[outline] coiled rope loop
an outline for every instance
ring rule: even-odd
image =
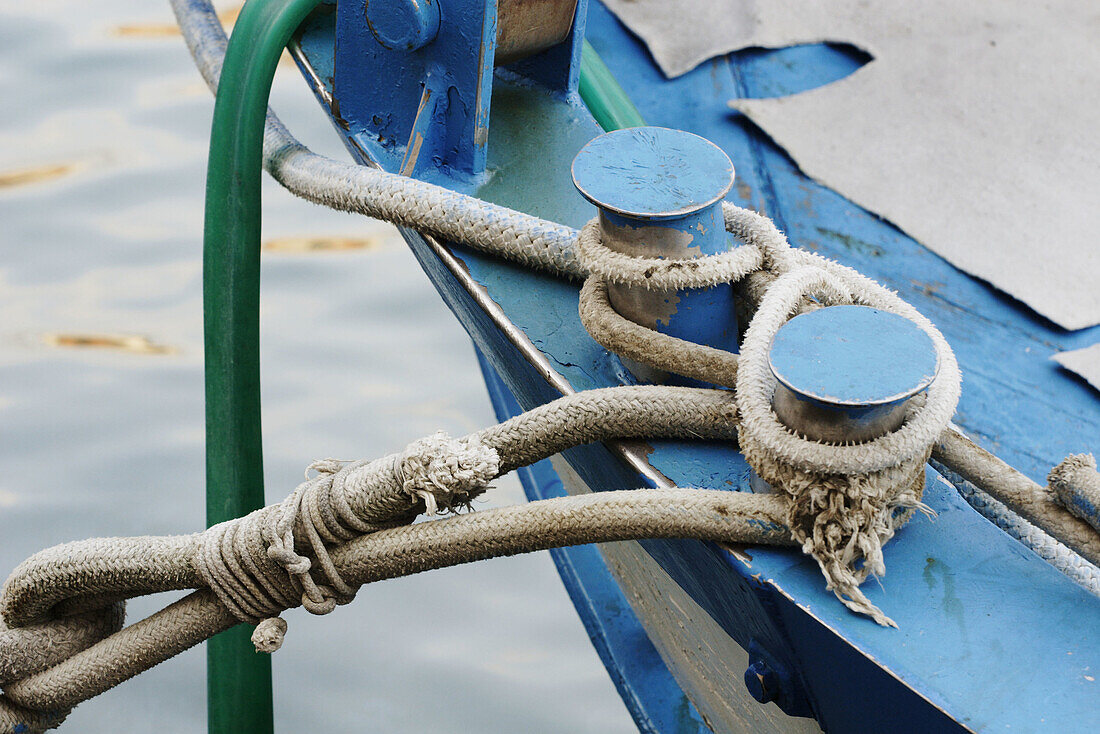
[[[758,247],[748,245],[734,248],[722,253],[695,258],[669,259],[631,255],[613,250],[602,244],[599,221],[593,218],[582,229],[576,241],[576,255],[590,277],[598,277],[610,283],[661,291],[673,291],[686,288],[703,288],[736,281],[748,274],[760,269],[764,262],[763,255]]]
[[[791,499],[787,521],[806,553],[814,557],[837,597],[852,610],[867,614],[881,624],[894,626],[892,621],[870,603],[858,587],[869,575],[882,576],[886,570],[881,548],[916,509],[932,514],[920,501],[925,483],[925,465],[937,438],[948,425],[959,397],[960,377],[954,355],[938,330],[899,297],[853,272],[832,264],[806,263],[778,277],[768,289],[751,322],[742,343],[737,388],[740,422],[739,441],[747,460],[764,480],[784,491]],[[940,371],[923,399],[911,400],[909,412],[900,428],[874,440],[850,445],[832,445],[802,437],[779,421],[770,405],[777,382],[768,365],[768,350],[779,328],[802,309],[808,298],[821,305],[858,304],[888,310],[911,319],[931,338],[937,353]]]
[[[727,202],[722,206],[727,231],[744,244],[723,253],[695,258],[673,259],[634,256],[611,250],[602,243],[598,220],[591,220],[577,237],[577,259],[588,274],[580,293],[579,312],[583,326],[600,345],[621,356],[655,368],[719,386],[733,388],[736,384],[738,356],[730,352],[667,335],[624,318],[611,305],[608,288],[610,284],[642,287],[648,290],[671,291],[687,288],[703,288],[723,283],[733,283],[755,276],[762,290],[780,273],[791,267],[791,247],[770,219]]]
[[[590,274],[581,291],[579,309],[582,323],[597,342],[620,355],[661,370],[735,389],[740,420],[739,441],[743,454],[760,476],[791,499],[786,522],[806,553],[816,558],[830,588],[846,606],[887,626],[894,623],[868,601],[858,587],[868,576],[885,574],[882,546],[916,509],[931,513],[920,501],[924,485],[924,468],[935,442],[948,425],[958,400],[960,377],[955,357],[939,330],[895,294],[854,271],[814,255],[793,249],[769,219],[727,203],[723,207],[728,231],[743,243],[726,252],[692,259],[664,259],[623,254],[603,245],[598,220],[589,221],[578,236],[577,257]],[[829,444],[802,437],[781,423],[770,406],[776,383],[768,363],[768,350],[779,328],[795,315],[810,309],[843,304],[867,305],[895,313],[914,321],[932,339],[941,369],[923,399],[914,400],[901,428],[874,440],[852,445]],[[739,355],[666,335],[623,318],[611,305],[608,284],[664,291],[737,283],[755,277],[757,302]]]

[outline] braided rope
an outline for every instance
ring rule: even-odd
[[[1100,569],[1077,553],[1038,527],[1029,522],[1011,509],[945,465],[933,460],[932,464],[959,492],[969,505],[1008,534],[1032,550],[1040,557],[1078,584],[1100,597]]]
[[[422,509],[430,516],[466,507],[499,474],[500,460],[495,450],[482,444],[476,435],[466,440],[453,440],[441,432],[410,444],[404,452],[373,462],[346,463],[328,459],[312,463],[307,470],[307,479],[282,503],[212,527],[201,535],[194,563],[203,581],[236,618],[260,626],[255,633],[257,649],[277,651],[287,624],[274,615],[299,603],[312,614],[324,615],[353,600],[358,589],[343,578],[334,565],[329,550],[332,545],[391,525],[406,523]],[[375,499],[362,514],[357,513],[351,498],[368,493],[370,487],[383,487],[386,494]]]
[[[760,269],[765,261],[759,247],[751,246],[736,247],[718,254],[692,258],[676,259],[636,256],[613,250],[602,244],[599,221],[594,218],[584,226],[576,240],[575,251],[580,263],[590,276],[597,276],[610,283],[660,291],[674,291],[686,288],[703,288],[738,280],[749,273]]]
[[[47,549],[19,565],[0,593],[0,684],[0,732],[38,732],[59,724],[71,707],[241,621],[258,623],[253,639],[259,651],[277,650],[287,627],[279,612],[300,605],[319,615],[350,601],[363,583],[495,556],[580,543],[660,537],[685,537],[728,542],[798,544],[816,559],[830,587],[848,607],[891,624],[858,590],[859,582],[885,571],[881,547],[914,510],[923,510],[924,465],[932,449],[947,455],[960,446],[942,438],[958,397],[958,365],[939,332],[913,308],[868,278],[814,255],[792,249],[769,219],[726,204],[726,228],[744,243],[730,252],[693,260],[632,258],[604,249],[592,224],[581,232],[548,222],[416,181],[324,159],[303,148],[270,113],[265,138],[265,167],[290,190],[312,201],[393,221],[570,277],[591,276],[582,294],[582,318],[608,341],[617,325],[606,298],[607,282],[670,290],[741,280],[756,307],[740,357],[652,337],[656,352],[683,353],[657,366],[736,388],[736,392],[644,387],[601,390],[570,396],[460,440],[438,434],[410,445],[405,452],[371,462],[317,461],[305,481],[283,502],[192,536],[87,540]],[[766,368],[766,350],[775,331],[795,313],[823,304],[861,302],[909,317],[931,336],[940,358],[940,375],[897,431],[864,444],[836,446],[808,440],[787,430],[769,410],[774,381]],[[736,435],[753,468],[782,491],[766,495],[684,489],[612,492],[546,501],[409,525],[418,514],[463,509],[495,476],[580,443],[613,438],[665,436],[727,439]],[[216,85],[225,43],[224,32],[207,0],[171,0],[188,43],[212,89]],[[1051,484],[1066,506],[1090,519],[1100,481],[1089,458],[1073,457],[1051,473]],[[1084,536],[1080,520],[998,465],[993,472],[1036,508],[1042,520],[1081,541],[1090,554],[1098,536]],[[178,589],[198,590],[131,627],[122,628],[123,601],[136,595]],[[993,464],[977,451],[964,452],[980,474]],[[646,363],[645,349],[627,355]]]
[[[582,324],[591,337],[603,347],[621,356],[658,369],[716,385],[732,388],[736,385],[738,354],[677,338],[638,324],[620,315],[612,306],[609,299],[608,282],[601,277],[593,276],[585,280],[579,296],[579,313]]]
[[[7,581],[0,598],[4,627],[0,628],[0,731],[43,731],[61,722],[71,707],[240,622],[259,623],[252,638],[258,650],[272,652],[280,646],[287,627],[279,612],[301,605],[313,613],[325,613],[350,600],[362,583],[483,558],[578,543],[654,537],[687,537],[745,543],[789,543],[782,499],[710,490],[645,490],[557,500],[407,526],[421,512],[454,512],[468,506],[493,477],[576,445],[610,438],[656,437],[729,439],[736,435],[735,413],[729,392],[703,389],[639,386],[590,391],[568,396],[458,440],[439,434],[412,443],[405,451],[370,462],[316,461],[309,477],[285,501],[190,536],[90,539],[49,548],[22,562]],[[123,598],[181,588],[199,591],[122,630]]]
[[[1073,558],[1089,564],[1089,571],[1062,560],[1054,564],[1091,591],[1100,561],[1100,476],[1091,455],[1071,456],[1051,472],[1048,491],[948,428],[959,396],[960,375],[956,359],[942,335],[927,319],[895,294],[855,271],[810,253],[792,249],[770,220],[725,202],[726,229],[744,244],[722,255],[688,261],[635,258],[592,245],[599,232],[591,222],[581,233],[580,262],[593,273],[583,285],[578,306],[582,323],[597,343],[622,356],[664,371],[736,389],[740,448],[762,479],[787,492],[792,500],[787,522],[805,552],[816,557],[829,586],[846,605],[884,624],[894,624],[857,589],[868,576],[883,574],[882,546],[915,511],[930,512],[920,501],[924,480],[924,466],[932,454],[989,493],[993,502],[1005,503],[1072,548]],[[848,445],[826,444],[797,435],[779,421],[770,406],[776,383],[767,363],[767,351],[777,330],[795,314],[837,303],[867,305],[908,317],[931,338],[937,353],[939,374],[925,394],[913,400],[901,428],[871,441]],[[607,295],[611,261],[632,274],[624,282],[650,287],[663,276],[682,287],[708,287],[714,284],[713,270],[724,267],[741,281],[742,295],[756,306],[739,355],[670,337],[625,319],[614,310]],[[1012,533],[1045,558],[1063,557],[1035,532]],[[740,264],[760,262],[760,270],[746,272],[727,267],[734,254]],[[959,490],[980,511],[986,510],[983,495]]]
[[[924,468],[936,439],[948,425],[958,400],[960,377],[955,357],[940,332],[911,306],[870,279],[830,261],[794,250],[768,219],[726,203],[724,207],[727,229],[744,243],[724,253],[691,259],[671,260],[623,254],[602,245],[596,219],[583,228],[578,239],[578,258],[590,274],[581,291],[579,309],[582,323],[597,342],[620,355],[655,368],[718,385],[736,388],[740,447],[749,463],[765,481],[789,495],[787,523],[805,553],[816,558],[828,586],[846,606],[886,626],[895,624],[870,603],[858,587],[868,576],[885,574],[882,547],[916,510],[932,514],[920,501],[925,479]],[[871,441],[847,445],[828,444],[800,436],[780,422],[770,406],[776,383],[766,358],[773,338],[785,321],[808,309],[837,304],[869,305],[907,317],[930,336],[937,354],[940,372],[922,400],[914,400],[901,428]],[[679,339],[633,324],[613,310],[608,294],[608,283],[661,290],[711,287],[719,283],[733,283],[766,270],[768,274],[738,355]]]

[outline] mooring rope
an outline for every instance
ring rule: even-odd
[[[329,207],[378,218],[482,250],[545,271],[580,280],[590,275],[573,248],[579,234],[571,228],[426,183],[366,167],[332,160],[309,151],[289,133],[275,114],[269,110],[264,141],[264,164],[271,175],[293,194]],[[832,271],[849,270],[810,253],[791,249],[774,224],[762,215],[725,203],[724,212],[728,231],[749,247],[736,258],[749,258],[753,247],[761,254],[761,268],[747,274],[741,283],[748,300],[758,303],[774,279],[787,269],[807,260]],[[1009,466],[1007,472],[995,472],[974,483],[1017,513],[1029,506],[1044,505],[1044,517],[1030,519],[1094,564],[1100,564],[1100,536],[1081,533],[1084,522],[1059,504],[1046,502],[1049,492]],[[205,81],[215,92],[227,38],[210,0],[170,0],[187,44]],[[642,363],[646,346],[670,343],[655,332],[648,333],[605,308],[601,317],[583,306],[599,299],[599,283],[592,283],[582,304],[582,317],[596,340],[611,350]],[[690,353],[717,366],[705,372],[721,378],[712,382],[726,386],[736,369],[735,359],[701,349]],[[967,450],[937,453],[937,458],[966,477],[966,465],[987,464],[980,452]],[[652,352],[670,359],[656,367],[699,379],[691,359],[671,356],[675,350],[657,349]],[[936,448],[955,439],[948,430]],[[1029,493],[1016,491],[1026,485]]]
[[[943,464],[933,459],[931,464],[962,496],[973,508],[1008,534],[1030,548],[1046,562],[1095,595],[1100,596],[1100,569],[1077,553],[988,494]]]
[[[921,504],[929,455],[1017,511],[1094,564],[1100,561],[1100,536],[1094,527],[1100,480],[1090,456],[1071,456],[1051,473],[1050,488],[1040,487],[949,427],[959,395],[959,368],[947,343],[931,323],[895,294],[851,269],[791,247],[767,217],[725,204],[726,229],[742,243],[726,253],[690,260],[637,259],[605,248],[593,223],[581,232],[406,178],[326,159],[307,151],[268,113],[264,165],[286,187],[312,201],[394,222],[565,276],[586,279],[580,298],[581,320],[601,345],[637,361],[731,389],[726,390],[647,386],[610,388],[573,394],[466,437],[429,436],[393,455],[372,461],[312,463],[305,481],[282,502],[190,536],[88,539],[47,549],[19,564],[0,592],[0,732],[39,732],[58,725],[74,706],[242,621],[257,625],[252,641],[261,652],[277,650],[288,627],[279,614],[298,605],[320,615],[351,601],[362,584],[487,558],[583,543],[652,538],[691,538],[721,542],[796,545],[816,560],[831,590],[849,607],[887,625],[893,623],[858,590],[862,580],[886,571],[881,548]],[[812,441],[781,424],[769,406],[776,381],[767,366],[767,350],[778,328],[799,312],[839,304],[865,304],[907,317],[933,339],[941,372],[923,397],[913,400],[901,428],[869,442],[840,445]],[[463,511],[498,476],[580,444],[611,439],[655,437],[737,441],[751,466],[778,491],[766,494],[683,488],[604,492],[457,515],[411,525],[417,517]],[[667,291],[737,283],[752,314],[739,356],[660,335],[615,314],[606,295],[609,283]],[[211,88],[216,87],[226,36],[207,0],[171,0],[189,46]],[[193,592],[142,621],[123,628],[124,601],[135,596],[187,588]]]
[[[407,525],[430,506],[447,513],[470,503],[497,475],[583,442],[646,436],[729,439],[736,435],[736,411],[728,391],[641,386],[590,391],[568,396],[459,440],[437,435],[410,445],[404,452],[370,462],[326,462],[284,502],[190,536],[91,539],[53,547],[28,558],[11,574],[0,597],[0,610],[7,625],[0,633],[0,671],[5,694],[0,700],[0,721],[39,729],[60,721],[67,709],[240,622],[261,622],[254,640],[259,650],[276,650],[286,625],[274,615],[302,604],[312,613],[327,613],[365,583],[486,558],[572,544],[658,537],[694,538],[755,544],[792,543],[784,525],[785,501],[781,497],[702,489],[637,490],[558,499]],[[181,589],[199,590],[148,618],[120,630],[122,598]]]
[[[885,574],[882,548],[915,509],[931,514],[920,501],[925,481],[924,468],[935,442],[953,416],[960,392],[960,375],[954,355],[938,329],[895,294],[850,269],[792,248],[768,219],[726,205],[726,218],[745,243],[721,254],[681,260],[636,257],[613,251],[600,243],[600,228],[595,219],[583,228],[578,240],[578,257],[591,274],[583,286],[579,305],[582,321],[598,343],[649,366],[735,389],[740,421],[738,436],[741,452],[760,477],[789,497],[787,524],[804,551],[816,559],[829,587],[846,606],[884,625],[895,625],[858,588],[868,576]],[[875,440],[846,445],[829,444],[805,438],[780,422],[770,406],[777,382],[768,364],[768,352],[777,330],[793,316],[808,309],[841,304],[866,305],[899,314],[917,324],[931,339],[937,354],[940,372],[922,399],[916,401],[901,427]],[[627,329],[606,296],[609,283],[670,292],[686,288],[705,288],[720,282],[736,283],[751,274],[767,269],[770,278],[736,355],[648,330]]]
[[[356,165],[340,162],[312,153],[292,136],[274,113],[269,110],[264,141],[264,164],[271,175],[293,194],[326,206],[378,218],[480,249],[534,268],[580,280],[590,274],[574,252],[577,230],[419,181]],[[980,488],[1018,513],[1026,505],[1045,505],[1045,517],[1035,520],[1044,530],[1095,564],[1100,564],[1100,536],[1082,538],[1082,521],[1059,504],[1047,505],[1048,491],[1009,466],[1006,472],[988,473],[985,479],[971,479]],[[748,246],[757,248],[763,259],[760,270],[747,274],[742,284],[749,301],[759,302],[775,278],[798,261],[809,259],[828,270],[842,267],[817,256],[790,248],[782,234],[765,216],[725,203],[724,210],[728,231]],[[210,0],[170,0],[187,44],[206,83],[215,92],[227,41],[225,32]],[[987,462],[975,445],[976,452],[968,449],[935,454],[943,463],[966,477],[965,464],[984,466]],[[640,351],[619,340],[617,351],[633,359]],[[643,339],[646,335],[621,320],[613,322]],[[730,359],[709,355],[707,359],[723,361],[726,374],[732,373]],[[948,430],[937,447],[954,439]],[[1027,494],[1017,491],[1027,485]]]

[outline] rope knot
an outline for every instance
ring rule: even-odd
[[[500,458],[496,450],[483,444],[475,438],[455,439],[441,431],[433,435],[413,442],[395,460],[396,474],[402,490],[411,497],[423,499],[427,514],[432,515],[454,512],[469,505],[473,498],[486,489],[489,482],[499,474]]]
[[[379,490],[381,505],[402,505],[406,497],[423,500],[430,515],[467,506],[501,470],[498,453],[475,438],[458,440],[441,433],[413,443],[390,464],[344,461],[328,458],[313,462],[306,470],[306,479],[283,503],[210,528],[201,536],[194,563],[206,583],[237,618],[258,625],[252,640],[259,651],[273,652],[280,647],[287,624],[275,615],[299,603],[311,614],[324,615],[353,600],[358,587],[347,584],[335,567],[330,552],[332,545],[378,529],[379,525],[357,515],[348,497]]]
[[[885,626],[897,626],[863,595],[859,587],[868,577],[885,574],[883,546],[916,510],[930,516],[933,512],[920,502],[925,482],[925,466],[933,445],[952,417],[959,394],[959,372],[950,347],[930,322],[896,296],[847,268],[822,259],[804,262],[776,278],[767,289],[748,328],[741,349],[736,388],[739,414],[739,443],[748,462],[764,480],[789,497],[787,524],[804,551],[816,560],[830,588],[843,604]],[[768,364],[768,350],[778,329],[795,314],[809,307],[842,304],[857,303],[888,310],[910,319],[933,339],[942,369],[923,399],[914,399],[902,427],[886,435],[862,443],[832,444],[815,441],[794,432],[781,423],[770,405],[776,382]]]

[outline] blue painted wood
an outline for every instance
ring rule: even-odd
[[[1055,720],[1058,731],[1095,731],[1100,722],[1094,678],[1100,667],[1100,642],[1094,633],[1100,603],[973,512],[931,471],[928,501],[939,514],[937,521],[915,520],[886,548],[887,578],[866,588],[869,598],[899,622],[900,630],[884,629],[851,614],[826,592],[815,564],[793,551],[755,547],[748,566],[713,544],[684,541],[646,541],[644,549],[743,647],[761,649],[791,670],[808,706],[828,731],[1044,730]],[[967,379],[958,420],[988,446],[1037,479],[1064,455],[1100,435],[1100,401],[1081,382],[1070,379],[1046,359],[1057,349],[1076,348],[1095,341],[1100,329],[1066,334],[992,289],[958,271],[892,227],[802,176],[787,157],[724,103],[734,96],[777,92],[777,81],[823,76],[798,73],[798,59],[812,60],[840,74],[853,60],[834,51],[739,55],[715,61],[675,81],[663,80],[638,42],[595,3],[588,15],[589,37],[651,123],[687,129],[719,143],[739,169],[733,199],[767,212],[798,244],[834,257],[893,287],[940,326],[955,348]],[[578,227],[594,212],[572,189],[567,162],[598,130],[582,111],[505,84],[496,85],[488,152],[493,178],[478,191],[481,197]],[[584,334],[576,313],[577,287],[456,248],[469,272],[576,389],[603,387],[621,379],[616,363]],[[556,392],[520,355],[417,234],[404,233],[430,278],[524,409],[556,397]],[[680,485],[746,489],[748,468],[733,446],[714,443],[654,442],[649,460]],[[602,445],[567,450],[565,457],[587,483],[598,490],[637,487],[641,478]],[[331,53],[331,40],[306,51],[319,58]],[[612,674],[631,676],[620,660]]]

